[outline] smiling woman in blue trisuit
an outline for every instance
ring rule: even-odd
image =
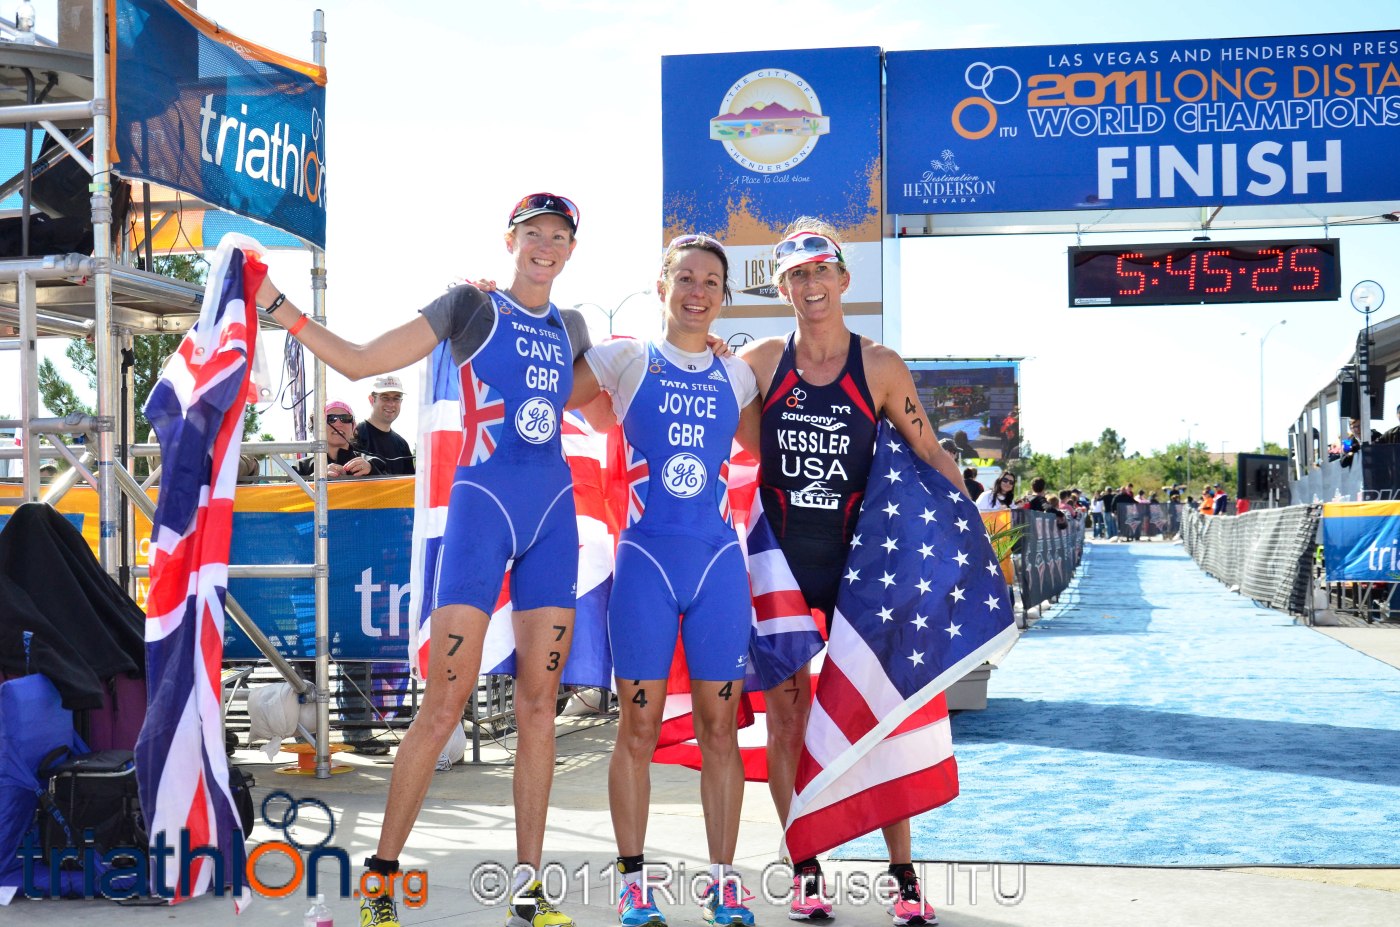
[[[710,923],[753,925],[739,878],[733,867],[744,781],[737,739],[736,710],[742,688],[751,628],[751,601],[745,564],[734,527],[721,513],[727,484],[720,478],[735,436],[750,453],[757,453],[759,413],[756,382],[747,365],[733,356],[715,357],[707,346],[707,334],[729,296],[727,257],[721,243],[707,236],[689,235],[674,239],[666,250],[657,290],[664,303],[664,340],[653,342],[619,339],[591,348],[575,367],[574,402],[588,402],[600,388],[608,391],[634,457],[646,460],[646,483],[634,490],[643,511],[633,513],[619,543],[608,620],[621,717],[609,771],[609,796],[623,882],[617,911],[624,927],[666,923],[641,877],[650,793],[649,765],[659,737],[667,680],[678,635],[682,640],[691,683],[695,733],[702,753],[701,796],[712,876],[702,898],[702,915]]]

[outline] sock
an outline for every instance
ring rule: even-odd
[[[617,856],[617,865],[625,884],[635,884],[641,882],[644,860],[644,856],[639,854],[634,856]]]
[[[710,874],[713,882],[718,883],[723,880],[725,873],[725,865],[721,863],[712,863],[710,867]]]
[[[910,862],[897,863],[891,862],[888,868],[889,873],[902,883],[908,879],[913,879],[917,878],[916,871]]]
[[[793,870],[795,875],[806,874],[811,869],[817,875],[821,875],[821,867],[817,858],[813,857],[793,863]]]
[[[521,863],[517,865],[515,874],[513,878],[511,892],[512,896],[519,894],[523,888],[535,880],[536,876],[533,865]]]

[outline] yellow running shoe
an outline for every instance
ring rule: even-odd
[[[510,916],[506,923],[506,927],[575,927],[573,920],[567,915],[556,909],[545,896],[543,888],[539,880],[532,880],[511,898],[509,909]]]

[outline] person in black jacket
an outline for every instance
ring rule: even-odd
[[[415,475],[415,464],[412,450],[406,440],[390,428],[400,413],[404,392],[402,382],[396,375],[376,377],[369,398],[372,412],[355,430],[358,450],[374,464],[375,475]]]
[[[368,476],[377,473],[374,463],[360,454],[355,443],[356,432],[354,415],[348,404],[338,400],[327,403],[324,410],[327,426],[327,478],[338,479]],[[296,470],[302,477],[314,476],[314,457],[308,457],[297,463]]]

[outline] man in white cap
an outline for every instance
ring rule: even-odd
[[[393,375],[376,377],[369,398],[371,409],[369,416],[355,429],[359,452],[373,462],[376,475],[414,475],[415,471],[413,452],[405,439],[390,427],[400,414],[404,390],[400,379]]]

